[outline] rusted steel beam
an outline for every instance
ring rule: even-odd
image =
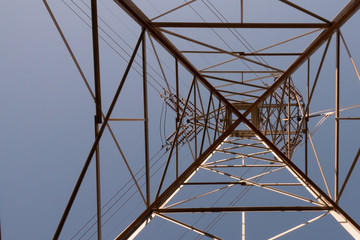
[[[184,185],[238,185],[249,186],[253,186],[254,184],[249,183],[245,182],[240,181],[236,182],[190,182],[182,184]],[[298,183],[258,183],[264,186],[299,186],[301,185],[302,187],[302,184]]]
[[[272,28],[270,29],[279,28],[327,28],[332,25],[328,23],[239,23],[205,22],[151,22],[151,27],[155,27],[184,28]]]
[[[154,210],[155,212],[162,213],[190,213],[223,212],[265,212],[288,211],[328,211],[332,209],[328,207],[312,206],[261,206],[259,207],[220,207],[198,208],[174,208],[158,209]]]
[[[286,52],[272,53],[247,53],[239,51],[233,51],[228,53],[237,54],[238,54],[241,56],[295,56],[293,55],[298,56],[302,54],[302,53],[297,52],[297,53]],[[191,50],[193,51],[187,50],[183,50],[182,53],[193,53],[212,54],[229,54],[225,52],[215,51],[201,51]]]

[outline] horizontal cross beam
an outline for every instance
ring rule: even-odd
[[[325,23],[229,23],[223,22],[225,23],[219,22],[151,22],[151,27],[159,27],[182,28],[272,28],[270,29],[279,28],[327,28],[331,26],[331,24]]]
[[[262,207],[221,207],[199,208],[174,208],[158,209],[154,210],[154,212],[163,213],[196,213],[217,212],[263,212],[292,211],[328,211],[332,209],[326,206],[322,207],[323,206],[264,206]]]
[[[184,185],[240,185],[249,186],[253,186],[254,184],[249,183],[241,181],[237,181],[239,182],[190,182],[182,184]],[[257,183],[265,186],[302,186],[302,184],[300,183]]]

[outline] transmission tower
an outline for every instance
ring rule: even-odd
[[[104,26],[110,27],[98,15],[97,0],[92,0],[88,10],[91,14],[94,72],[94,90],[87,84],[95,103],[95,139],[54,235],[54,240],[59,238],[91,162],[96,162],[97,212],[72,238],[159,239],[275,239],[288,236],[292,239],[321,238],[313,235],[315,229],[348,238],[360,239],[359,215],[349,207],[356,190],[356,184],[350,184],[360,153],[359,145],[354,135],[359,135],[359,97],[351,95],[350,89],[359,89],[360,77],[352,50],[356,47],[348,43],[344,27],[354,28],[356,13],[360,6],[360,0],[351,0],[330,18],[316,14],[327,7],[308,2],[297,4],[291,1],[223,1],[197,0],[147,1],[116,0],[111,7],[124,12],[139,26],[137,42],[127,42],[132,52],[126,56],[127,65],[105,113],[102,101],[104,94],[101,89],[99,55],[99,36],[105,36]],[[109,199],[103,200],[100,189],[101,181],[100,166],[101,139],[105,133],[114,140],[123,165],[121,183],[114,183],[120,189]],[[81,68],[45,0],[45,4],[80,72]],[[108,43],[116,49],[124,43]],[[128,129],[133,129],[131,135],[123,135]]]

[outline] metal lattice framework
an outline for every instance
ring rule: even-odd
[[[340,105],[340,62],[349,57],[356,81],[360,81],[359,74],[341,29],[360,7],[360,0],[351,0],[331,21],[287,0],[276,1],[282,6],[307,16],[304,22],[289,21],[269,22],[263,20],[247,22],[244,18],[249,11],[243,1],[233,1],[241,5],[237,21],[229,21],[226,17],[232,6],[217,1],[169,1],[171,9],[154,17],[141,1],[136,4],[130,0],[115,0],[116,5],[128,14],[142,29],[117,89],[106,113],[102,113],[102,100],[100,86],[99,41],[97,7],[96,0],[91,0],[94,67],[94,91],[92,91],[53,14],[45,0],[45,4],[71,55],[93,97],[96,106],[95,125],[96,137],[53,238],[58,240],[91,161],[94,157],[98,170],[100,165],[99,144],[104,132],[108,131],[115,142],[130,176],[130,181],[122,185],[123,196],[129,196],[128,200],[119,199],[113,205],[123,201],[122,207],[113,213],[122,212],[116,221],[121,222],[116,239],[134,239],[142,231],[151,227],[152,222],[161,220],[187,230],[181,234],[179,230],[163,229],[165,238],[198,239],[203,236],[215,239],[245,239],[245,215],[278,213],[291,214],[283,220],[295,225],[286,229],[278,228],[278,221],[268,222],[280,234],[274,235],[272,231],[261,230],[263,238],[275,239],[326,216],[331,216],[355,239],[360,239],[360,225],[351,217],[352,213],[344,210],[339,201],[356,165],[360,152],[349,153],[354,159],[347,170],[341,170],[340,146],[351,140],[340,134],[340,121],[359,120],[358,116],[341,118],[339,112],[358,108],[359,101],[354,100],[353,105],[347,108]],[[310,105],[316,104],[315,90],[327,58],[333,59],[335,67],[330,69],[335,87],[335,93],[320,93],[333,96],[335,104],[334,110],[315,113],[310,113]],[[320,163],[312,133],[329,117],[335,115],[335,125],[333,160]],[[116,105],[123,91],[127,91],[128,78],[137,79],[141,91],[134,94],[139,96],[135,104],[142,112],[142,118],[119,118],[112,116],[129,110],[117,109]],[[141,124],[138,133],[143,144],[134,143],[132,150],[127,151],[120,147],[117,123],[131,124],[135,121]],[[101,239],[105,207],[100,204],[100,173],[97,169],[97,237]],[[227,217],[232,214],[241,215],[240,232],[227,225]],[[273,44],[272,35],[292,37]],[[143,155],[141,160],[130,154],[138,148]],[[331,178],[324,173],[324,168],[334,168]],[[131,163],[135,161],[141,166],[137,173]],[[158,131],[159,121],[161,139],[153,133]],[[201,12],[202,7],[207,7],[211,13]],[[316,172],[311,170],[316,163],[320,169]],[[264,31],[262,38],[253,33]],[[330,49],[335,49],[335,54],[330,56]],[[318,116],[324,117],[315,125]],[[340,52],[341,45],[345,50],[344,54]],[[215,227],[220,226],[227,234]],[[281,48],[285,43],[291,46]],[[312,75],[309,69],[316,69]],[[309,154],[313,149],[314,157]]]

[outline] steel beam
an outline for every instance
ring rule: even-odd
[[[290,6],[311,16],[320,20],[329,24],[331,23],[331,22],[324,18],[312,12],[297,5],[293,3],[286,0],[279,0],[282,2]]]
[[[148,115],[148,105],[147,76],[147,68],[146,47],[146,40],[145,33],[142,38],[142,63],[143,73],[142,71],[143,77],[143,99],[144,121],[144,128],[145,158],[145,162],[146,194],[146,199],[147,205],[150,205],[150,167],[149,146]],[[143,31],[145,31],[144,28]]]
[[[271,74],[278,74],[283,72],[279,71],[233,71],[223,70],[225,71],[219,70],[205,70],[200,72],[205,73],[233,73],[250,74],[262,73]]]
[[[308,106],[305,111],[304,115],[305,121],[305,152],[304,150],[305,157],[304,155],[305,161],[305,174],[308,175],[308,134],[307,136],[308,128],[308,122],[309,110],[309,106],[310,90],[309,92],[310,86],[310,58],[308,58],[307,61],[307,79],[306,98],[306,103]]]
[[[176,96],[179,96],[179,70],[178,61],[179,60],[175,59],[175,66],[176,84]],[[179,175],[179,161],[178,142],[178,138],[176,138],[176,159],[176,179]],[[176,100],[176,115],[175,126],[177,126],[180,118],[179,107],[179,97],[177,97]],[[196,101],[194,101],[195,103],[196,105]],[[196,143],[195,146],[197,146]],[[196,110],[196,107],[195,108]]]
[[[97,234],[98,240],[101,240],[102,238],[102,232],[101,215],[102,217],[101,210],[101,188],[100,179],[101,181],[100,174],[100,150],[99,143],[96,148],[95,156],[96,174],[96,188],[97,208]],[[96,115],[94,117],[95,140],[97,136],[99,131],[98,125],[98,121]]]
[[[349,170],[346,177],[345,178],[345,179],[340,191],[339,192],[337,199],[337,203],[339,201],[342,194],[345,188],[352,173],[360,156],[360,147],[357,153]]]
[[[95,93],[96,113],[96,117],[97,123],[101,123],[102,121],[101,97],[100,78],[100,66],[99,53],[98,32],[98,23],[97,18],[98,20],[97,11],[97,0],[91,0],[91,10],[92,26],[92,30],[93,52],[93,57],[94,71]]]
[[[260,207],[220,207],[198,208],[174,208],[156,209],[153,211],[160,213],[203,213],[224,212],[275,212],[279,211],[283,212],[286,211],[330,211],[331,209],[330,207],[312,206],[262,206]]]
[[[225,23],[219,22],[151,22],[151,26],[156,28],[160,27],[179,28],[253,28],[251,29],[260,28],[272,28],[270,29],[279,28],[327,28],[331,26],[331,24],[325,23],[231,23],[223,22]]]
[[[241,56],[298,56],[302,54],[303,53],[295,53],[287,52],[289,53],[284,52],[280,52],[276,53],[277,52],[271,53],[248,53],[237,51],[226,52],[214,51],[205,51],[185,50],[180,52],[185,53],[193,53],[212,54],[229,54],[229,53],[233,54],[237,54]]]
[[[208,237],[215,240],[222,240],[222,239],[215,236],[211,234],[194,227],[190,225],[184,223],[177,220],[161,214],[157,213],[156,215],[166,220],[174,223],[185,228],[200,234]]]
[[[245,234],[245,212],[242,212],[242,240],[245,240],[246,235]]]
[[[254,186],[254,184],[249,183],[242,181],[239,181],[235,182],[190,182],[182,184],[184,185],[237,185],[250,186]],[[302,186],[302,184],[298,183],[257,183],[265,186]]]
[[[338,29],[336,33],[336,62],[335,83],[335,153],[334,151],[335,159],[335,166],[334,197],[336,202],[337,202],[339,190],[339,174],[340,168],[339,170],[340,142],[340,123],[339,119],[340,115],[340,82],[340,30]]]

